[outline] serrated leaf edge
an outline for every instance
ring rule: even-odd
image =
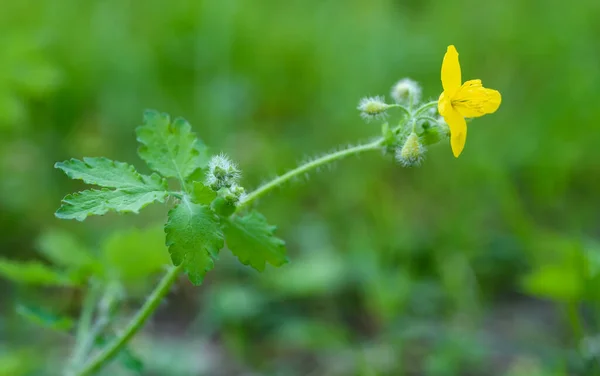
[[[110,164],[118,168],[118,166],[125,167],[136,176],[136,179],[142,184],[138,185],[133,185],[127,188],[120,187],[119,189],[133,189],[142,187],[146,185],[149,186],[153,183],[158,183],[157,187],[167,189],[167,180],[158,174],[159,173],[154,172],[150,175],[144,175],[138,172],[134,166],[128,163],[114,160],[104,157],[83,157],[82,159],[72,158],[61,162],[57,162],[54,164],[54,168],[59,169],[65,173],[70,178],[74,180],[81,180],[90,185],[94,185],[103,187],[114,188],[120,186],[116,184],[110,185],[104,185],[100,184],[91,177],[89,180],[84,177],[75,177],[73,173],[69,170],[68,164],[73,164],[82,163],[89,166],[90,160],[101,160]]]
[[[266,228],[270,237],[277,241],[279,247],[286,248],[286,241],[274,235],[277,228],[277,226],[268,224],[266,217],[259,212],[255,211],[252,211],[243,217],[241,216],[237,216],[229,218],[226,223],[223,224],[223,228],[230,225],[242,230],[245,233],[249,235],[249,237],[256,238],[252,233],[247,231],[246,229],[239,226],[235,226],[234,220],[237,218],[241,219],[245,217],[248,217],[253,215],[258,217],[262,221],[266,224]],[[237,254],[227,245],[227,247],[234,256],[244,265],[249,266],[258,271],[262,272],[266,269],[266,264],[269,264],[273,266],[278,267],[282,266],[289,262],[289,259],[286,253],[284,256],[283,262],[279,264],[274,264],[266,260],[258,267],[252,265],[250,259],[244,260]],[[223,229],[224,234],[225,233],[225,229]]]
[[[112,190],[107,188],[103,188],[99,189],[90,189],[76,192],[66,195],[61,201],[61,205],[55,213],[55,217],[62,219],[74,219],[81,222],[91,215],[102,216],[110,212],[127,213],[131,213],[138,214],[140,210],[155,202],[163,203],[168,195],[167,191],[156,191],[151,190],[144,192],[130,192],[126,189],[116,189]],[[88,212],[83,215],[75,217],[62,216],[59,212],[64,208],[70,206],[74,206],[68,201],[86,192],[99,192],[97,191],[108,192],[118,192],[120,191],[133,194],[158,192],[164,195],[159,196],[153,200],[142,205],[139,210],[120,210],[113,208],[107,208],[102,214],[93,214]]]

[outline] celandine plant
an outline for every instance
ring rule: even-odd
[[[128,325],[96,354],[84,353],[87,348],[76,342],[77,359],[90,358],[85,362],[71,362],[67,374],[82,376],[95,373],[120,352],[158,306],[180,274],[185,273],[193,284],[199,285],[208,271],[213,268],[220,252],[226,246],[244,264],[262,272],[267,263],[278,267],[288,262],[284,241],[275,236],[275,227],[269,224],[264,216],[249,207],[253,202],[293,178],[345,157],[369,151],[379,151],[391,155],[404,166],[415,166],[422,162],[427,147],[450,138],[455,157],[461,153],[466,139],[466,118],[476,117],[496,111],[500,103],[500,94],[496,91],[483,88],[480,80],[472,80],[462,84],[458,55],[454,47],[450,46],[443,60],[442,71],[443,92],[438,101],[422,102],[420,85],[409,79],[403,79],[393,86],[391,94],[394,103],[386,103],[383,97],[363,98],[357,108],[366,121],[388,119],[390,110],[399,109],[399,119],[394,123],[385,121],[381,128],[382,134],[371,141],[327,154],[304,164],[247,193],[240,183],[241,173],[235,163],[223,154],[210,156],[207,148],[192,132],[190,124],[181,118],[172,121],[168,115],[153,111],[146,112],[141,126],[137,128],[138,154],[155,173],[142,175],[131,165],[101,157],[73,159],[54,165],[71,177],[99,187],[67,195],[56,213],[57,218],[83,220],[92,215],[102,215],[109,212],[136,213],[151,203],[167,203],[170,197],[175,203],[168,213],[168,218],[164,227],[166,244],[173,264]],[[94,333],[87,336],[81,334],[82,341],[95,341]],[[85,312],[85,319],[89,320],[93,312]],[[171,190],[169,180],[179,187]],[[436,109],[443,116],[438,118]]]

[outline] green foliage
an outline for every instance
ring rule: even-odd
[[[148,110],[144,114],[144,124],[136,129],[137,139],[142,144],[139,148],[138,152],[141,158],[154,170],[166,177],[176,178],[183,182],[198,169],[204,168],[208,161],[208,150],[195,136],[189,123],[181,118],[177,118],[172,123],[168,114]]]
[[[28,306],[23,304],[17,305],[17,312],[20,316],[33,323],[41,327],[66,332],[70,330],[75,325],[71,318],[58,315],[38,307]]]
[[[100,252],[102,263],[110,279],[115,279],[125,284],[134,283],[143,283],[150,276],[163,270],[165,266],[170,264],[167,249],[164,242],[164,234],[161,226],[154,226],[144,229],[132,229],[115,232],[108,237],[101,246]]]
[[[424,168],[406,171],[374,156],[352,160],[260,201],[260,210],[293,250],[293,262],[278,271],[267,267],[264,274],[249,273],[227,252],[222,253],[209,286],[172,295],[153,328],[131,346],[148,360],[162,359],[162,370],[147,368],[146,373],[179,376],[194,374],[357,374],[349,357],[377,343],[381,359],[365,357],[366,368],[378,375],[426,374],[422,364],[436,355],[426,335],[399,346],[397,328],[414,328],[414,318],[440,335],[462,318],[464,329],[487,337],[478,345],[495,351],[483,372],[461,366],[446,373],[499,376],[516,360],[524,359],[516,374],[553,376],[579,374],[566,369],[563,350],[574,348],[560,314],[561,299],[554,285],[578,279],[579,268],[537,246],[547,238],[546,227],[572,239],[598,236],[598,168],[600,133],[595,129],[600,113],[596,98],[600,80],[597,20],[600,16],[597,0],[568,3],[496,2],[479,6],[468,0],[452,2],[384,0],[366,3],[311,0],[291,2],[197,1],[147,1],[142,8],[120,1],[94,2],[43,0],[34,2],[5,2],[0,13],[0,122],[9,128],[0,128],[0,253],[6,258],[31,259],[32,238],[58,222],[49,212],[75,184],[48,169],[48,161],[101,155],[135,164],[138,172],[148,172],[134,157],[135,139],[131,135],[139,109],[152,104],[186,116],[202,139],[240,162],[249,189],[297,164],[299,158],[352,139],[367,137],[377,124],[364,125],[352,110],[361,94],[387,93],[391,82],[407,75],[423,83],[426,99],[440,96],[439,62],[446,45],[453,42],[460,50],[465,79],[478,78],[503,93],[503,105],[495,116],[477,120],[469,131],[470,140],[460,161],[447,158],[448,146],[430,147]],[[260,337],[297,316],[316,322],[327,320],[351,332],[342,350],[325,352],[281,341],[275,346]],[[268,303],[257,315],[221,327],[202,320],[211,308],[204,298],[223,284],[248,287]],[[173,196],[163,205],[151,205],[140,217],[112,215],[88,224],[66,223],[64,227],[85,233],[86,245],[94,251],[116,229],[164,220],[167,206],[179,202]],[[1,315],[0,336],[14,355],[22,342],[41,350],[18,356],[22,364],[40,363],[49,348],[59,349],[62,363],[68,339],[58,335],[45,344],[46,334],[22,332],[7,313]],[[586,334],[597,334],[598,298],[585,300]],[[75,312],[80,294],[64,291],[44,297]],[[27,290],[1,281],[3,312],[11,312],[10,301]],[[455,270],[440,254],[464,257],[466,266],[458,271],[456,284],[445,281]],[[371,265],[363,262],[365,255],[375,255],[373,274],[381,276],[370,284],[354,281]],[[0,354],[0,373],[16,376],[11,355]],[[523,277],[543,274],[552,269],[535,290],[522,285]],[[281,290],[307,284],[302,296],[281,300]],[[598,280],[588,278],[575,283],[598,292]],[[173,329],[174,323],[195,315],[194,325]],[[465,311],[455,298],[477,305],[477,312]],[[209,351],[198,351],[207,332],[211,333]],[[244,350],[245,357],[232,356],[231,343]],[[356,252],[358,262],[348,269],[348,252]],[[205,181],[199,169],[187,181]],[[392,369],[379,369],[391,359],[398,360]],[[57,368],[42,368],[37,374],[58,373]],[[276,286],[264,284],[269,277],[280,277]],[[314,233],[302,232],[306,223],[314,224]],[[406,303],[394,304],[408,290]],[[312,256],[329,247],[327,257]],[[379,321],[384,306],[389,320]],[[160,341],[163,351],[148,349]],[[322,330],[323,341],[334,332]],[[462,288],[459,280],[472,282]]]
[[[36,370],[40,364],[39,357],[30,349],[18,349],[12,345],[8,352],[0,351],[0,376],[28,376],[32,374],[34,370]]]
[[[219,224],[219,219],[207,205],[194,204],[186,198],[169,212],[167,224],[165,225],[166,241],[174,266],[182,265],[192,283],[197,285],[201,283],[206,273],[213,268],[215,260],[224,243],[224,237]]]
[[[55,265],[71,269],[81,270],[95,267],[97,261],[89,249],[70,233],[63,230],[55,229],[49,229],[40,236],[37,241],[37,248],[39,252]]]
[[[57,229],[51,229],[41,235],[37,241],[39,253],[47,258],[54,264],[48,265],[33,261],[19,262],[4,259],[0,259],[0,275],[17,283],[54,286],[74,286],[83,285],[90,277],[107,285],[115,282],[131,288],[138,287],[145,284],[149,277],[164,270],[166,266],[170,264],[167,249],[164,243],[164,234],[162,226],[150,226],[143,229],[131,228],[113,232],[99,245],[97,250],[90,249],[71,234]]]
[[[227,239],[227,243],[228,247],[233,253],[243,264],[251,266],[259,271],[263,271],[267,262],[278,267],[288,262],[285,252],[285,242],[273,235],[276,227],[268,224],[264,216],[257,212],[253,212],[244,216],[236,216],[226,222],[223,230]]]
[[[594,288],[589,288],[590,284],[598,280],[594,274],[595,261],[598,256],[593,248],[587,252],[585,247],[581,240],[562,237],[548,233],[545,240],[538,245],[539,252],[543,252],[544,255],[530,272],[523,276],[521,283],[524,290],[531,295],[564,303],[573,302],[590,299],[596,299],[600,296]]]
[[[62,73],[47,50],[47,45],[40,43],[40,38],[33,35],[19,35],[3,31],[2,43],[3,47],[0,53],[0,64],[3,68],[0,74],[0,129],[12,127],[22,127],[24,122],[30,117],[31,107],[28,103],[29,99],[39,99],[51,94],[62,84]]]
[[[217,193],[211,189],[200,182],[193,182],[191,196],[193,203],[208,205],[217,197]]]
[[[75,219],[81,222],[90,215],[103,215],[110,211],[125,213],[137,213],[143,208],[156,201],[163,202],[167,195],[167,191],[154,190],[154,187],[148,186],[141,189],[131,190],[110,190],[106,189],[98,190],[87,190],[68,195],[62,200],[62,205],[55,214],[59,219]]]
[[[154,170],[161,174],[142,175],[131,165],[102,157],[73,159],[54,165],[71,178],[103,187],[99,190],[87,190],[67,195],[56,213],[57,218],[83,220],[91,215],[103,215],[110,211],[138,213],[140,209],[156,201],[163,203],[169,195],[180,201],[168,212],[168,220],[164,228],[166,235],[165,243],[175,266],[182,265],[192,284],[200,284],[206,273],[214,267],[214,262],[224,243],[226,231],[231,250],[241,262],[263,272],[266,262],[278,267],[287,262],[284,242],[273,235],[275,227],[269,225],[261,214],[254,212],[242,217],[234,215],[237,209],[236,204],[244,191],[242,187],[217,189],[200,181],[189,181],[189,179],[202,179],[200,172],[208,165],[208,149],[194,134],[189,123],[180,117],[172,122],[168,114],[149,110],[144,113],[144,124],[136,129],[137,138],[141,145],[138,150],[140,157]],[[144,233],[114,234],[105,245],[100,262],[105,277],[114,273],[119,280],[140,279],[168,263],[161,253],[163,246],[148,246],[148,240],[159,240]],[[81,269],[93,261],[85,252],[65,236],[48,234],[46,239],[41,240],[41,250],[58,264],[70,267],[77,266]],[[166,178],[177,178],[183,192],[168,191]],[[226,156],[220,155],[216,158],[233,166]],[[149,247],[153,249],[148,255],[139,252]],[[234,176],[240,176],[236,168]]]
[[[166,181],[158,175],[147,176],[139,174],[133,167],[121,162],[112,161],[105,158],[84,158],[83,162],[73,159],[54,165],[73,179],[80,179],[87,183],[115,189],[88,190],[68,195],[63,200],[62,205],[56,212],[57,217],[63,219],[74,219],[82,221],[89,215],[102,215],[110,211],[125,213],[131,212],[138,213],[140,209],[156,201],[163,202],[167,195],[167,188]]]
[[[36,261],[20,262],[12,261],[4,258],[0,258],[0,276],[8,279],[14,282],[32,285],[45,286],[75,286],[80,283],[70,275],[57,271],[46,265]]]
[[[148,176],[139,174],[134,167],[123,162],[113,161],[103,157],[97,158],[83,158],[83,162],[74,158],[64,162],[59,162],[55,164],[55,168],[61,169],[64,173],[72,179],[78,179],[83,181],[88,184],[130,191],[159,190],[166,190],[166,182],[157,175]]]

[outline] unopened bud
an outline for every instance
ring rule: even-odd
[[[219,191],[221,188],[230,187],[235,184],[236,184],[240,177],[240,172],[235,164],[224,154],[218,154],[220,155],[213,156],[209,162],[208,169],[206,176],[206,185],[215,191]]]
[[[218,192],[219,197],[221,197],[231,204],[237,204],[245,193],[245,189],[237,184],[233,184],[231,187],[227,187],[221,188]]]
[[[421,99],[421,93],[422,91],[420,86],[417,82],[413,80],[408,78],[404,78],[396,83],[392,88],[391,95],[395,102],[399,104],[407,104],[412,101],[413,104],[418,103]]]
[[[418,166],[421,162],[424,156],[426,149],[421,143],[417,134],[412,132],[406,139],[402,147],[396,150],[396,160],[401,163],[405,167]]]
[[[449,131],[448,127],[442,118],[438,118],[436,122],[427,121],[421,125],[423,130],[419,135],[422,144],[427,146],[436,144],[442,140],[449,138]]]
[[[387,110],[391,105],[386,104],[383,97],[379,96],[374,97],[366,97],[361,100],[357,108],[361,112],[361,116],[367,121],[374,119],[380,118],[384,118]]]

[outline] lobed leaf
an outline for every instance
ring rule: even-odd
[[[152,186],[143,189],[127,190],[110,190],[106,189],[98,190],[88,190],[68,195],[63,199],[62,205],[55,213],[56,217],[63,219],[75,219],[82,222],[88,215],[103,215],[110,211],[125,213],[138,213],[140,209],[156,201],[163,202],[167,195],[167,191],[152,190]]]
[[[253,212],[243,217],[237,216],[230,219],[224,224],[223,229],[227,242],[228,247],[232,252],[243,264],[252,266],[255,270],[264,271],[267,262],[274,266],[280,266],[288,262],[284,241],[274,236],[274,231],[276,227],[268,224],[264,216],[257,212]]]
[[[195,203],[208,205],[217,197],[217,193],[210,188],[206,186],[200,182],[192,182],[192,188],[191,197],[193,202]]]
[[[166,241],[173,264],[177,266],[183,264],[190,280],[193,284],[198,285],[202,282],[205,274],[212,269],[219,250],[224,246],[224,237],[217,217],[208,206],[192,203],[188,198],[184,198],[179,204],[168,213],[168,220],[165,226]]]
[[[182,118],[178,118],[171,122],[169,115],[148,109],[144,114],[143,125],[136,128],[137,139],[141,144],[138,150],[138,154],[148,165],[152,169],[167,177],[177,178],[182,184],[192,173],[207,166],[209,157],[207,148],[194,134],[189,123]]]
[[[86,157],[82,160],[72,159],[62,162],[57,162],[54,167],[60,169],[68,176],[73,179],[83,180],[85,183],[104,187],[125,189],[130,190],[143,189],[151,187],[155,190],[167,190],[166,181],[156,174],[149,176],[143,175],[137,172],[134,167],[126,163],[115,161],[102,157],[96,157],[92,158]]]

